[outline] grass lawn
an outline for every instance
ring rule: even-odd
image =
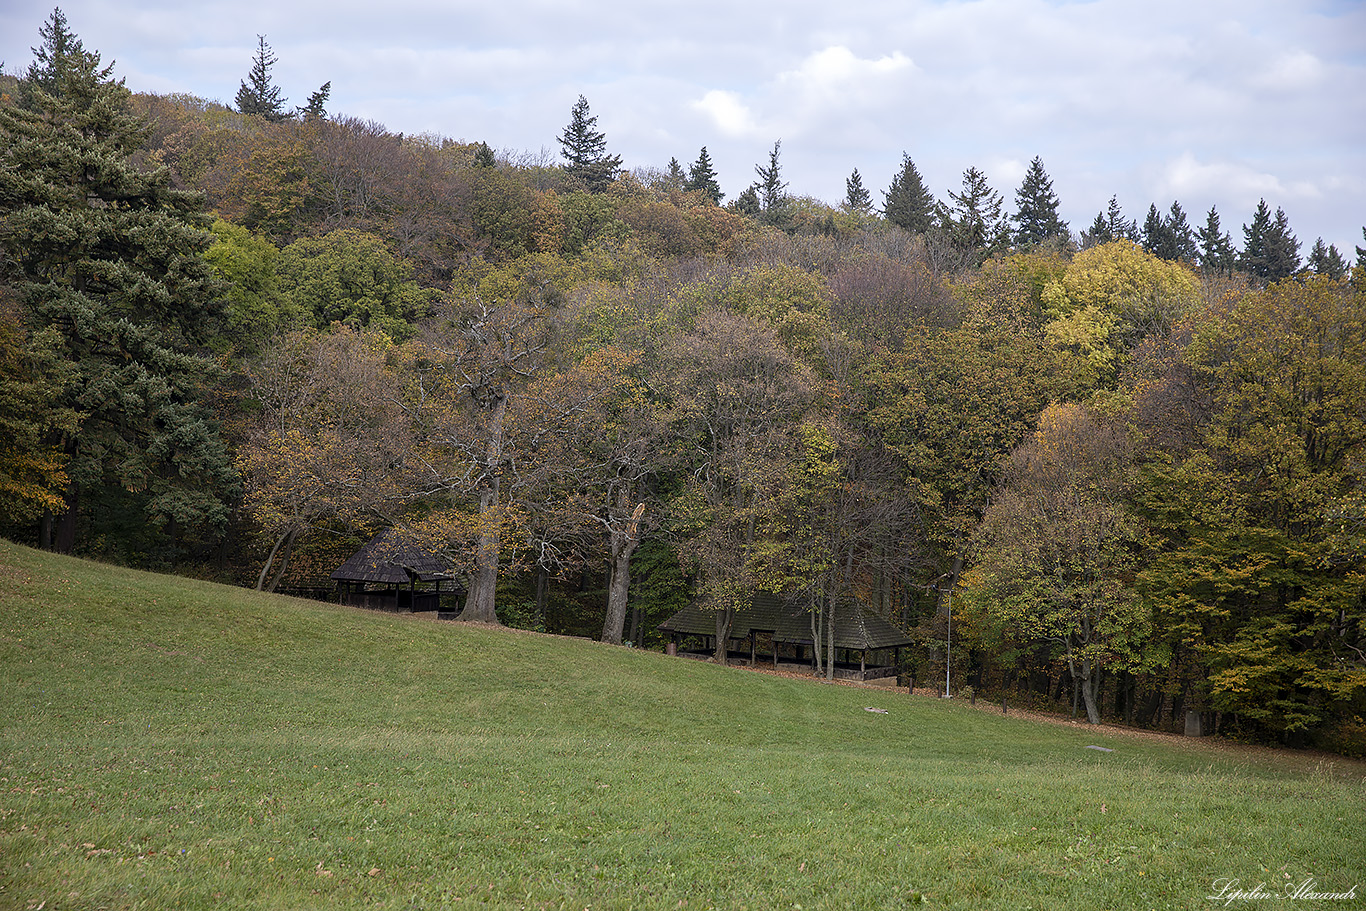
[[[1005,717],[903,692],[822,685],[586,642],[370,613],[55,557],[0,542],[0,909],[323,908],[801,908],[1122,909],[1274,906],[1340,908],[1366,906],[1366,767],[1349,761],[1262,751],[1227,751]],[[1314,893],[1355,891],[1357,899],[1210,900],[1218,880],[1280,896],[1312,877]]]

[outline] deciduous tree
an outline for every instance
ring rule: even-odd
[[[239,450],[237,464],[247,484],[243,507],[269,549],[256,582],[257,590],[274,590],[288,569],[292,550],[302,539],[319,530],[342,532],[391,519],[399,513],[404,491],[402,472],[413,438],[392,340],[377,329],[360,330],[339,324],[322,334],[313,329],[289,333],[246,369],[249,398],[260,406],[257,416]]]
[[[415,322],[426,314],[433,297],[432,293],[419,287],[413,278],[411,265],[397,257],[374,235],[350,229],[344,229],[319,237],[302,238],[280,251],[277,269],[289,300],[320,329],[339,322],[356,327],[375,327],[399,342],[411,336]]]
[[[1127,581],[1137,563],[1141,529],[1126,507],[1131,448],[1123,426],[1099,419],[1077,405],[1052,405],[1040,416],[1038,431],[1012,453],[1002,485],[986,515],[977,538],[976,565],[965,580],[965,594],[1020,639],[1058,644],[1074,679],[1078,681],[1090,723],[1100,723],[1099,691],[1104,669],[1137,665],[1151,628],[1144,609]]]

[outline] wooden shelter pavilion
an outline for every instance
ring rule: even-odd
[[[735,612],[727,644],[728,653],[753,665],[761,658],[761,643],[768,644],[767,657],[776,665],[815,666],[813,616],[801,603],[769,593],[758,593],[748,606]],[[835,612],[836,677],[869,680],[896,676],[900,661],[900,649],[912,643],[909,636],[875,613],[863,602],[853,599],[839,603]],[[714,653],[717,632],[715,611],[693,603],[659,625],[659,629],[671,637],[670,653],[678,653],[687,638],[701,639],[701,650],[680,652],[700,657]]]
[[[337,584],[341,602],[355,606],[398,612],[439,611],[443,584],[449,584],[446,593],[459,594],[460,587],[451,572],[449,561],[420,547],[403,536],[397,529],[389,528],[377,534],[330,575]]]

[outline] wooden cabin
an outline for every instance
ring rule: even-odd
[[[743,663],[771,662],[776,668],[815,668],[813,614],[800,603],[769,593],[758,593],[747,607],[736,611],[727,642],[728,654]],[[835,612],[836,677],[867,680],[897,676],[902,648],[911,644],[911,638],[856,599],[841,602]],[[657,627],[671,638],[669,652],[705,658],[715,653],[716,631],[716,612],[694,603],[675,614]]]
[[[337,584],[341,603],[367,608],[397,612],[440,611],[442,595],[459,597],[462,588],[453,575],[448,561],[404,538],[396,528],[380,531],[330,575]]]

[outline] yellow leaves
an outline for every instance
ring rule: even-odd
[[[66,458],[58,449],[50,448],[30,452],[20,451],[6,446],[0,448],[0,509],[4,510],[7,518],[12,521],[36,517],[46,510],[58,513],[65,511],[64,492],[69,482],[64,470]]]
[[[1098,369],[1110,369],[1119,355],[1112,345],[1111,338],[1117,323],[1114,314],[1093,305],[1087,305],[1049,323],[1045,330],[1047,341],[1057,348],[1071,350],[1079,354]]]
[[[1121,240],[1088,249],[1075,256],[1060,281],[1052,281],[1045,285],[1042,298],[1051,316],[1057,318],[1075,310],[1090,306],[1121,314],[1150,310],[1163,305],[1184,307],[1199,299],[1199,284],[1193,273],[1182,265],[1157,258],[1130,241]]]

